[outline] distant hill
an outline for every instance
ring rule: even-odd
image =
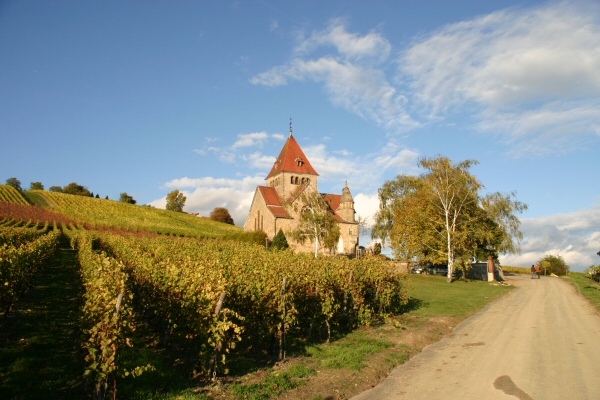
[[[226,235],[234,235],[243,232],[241,228],[188,214],[110,200],[39,190],[20,192],[10,186],[0,184],[0,201],[25,205],[32,205],[46,209],[76,221],[100,228],[106,226],[149,231],[164,234],[214,238]]]

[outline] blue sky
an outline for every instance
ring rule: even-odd
[[[399,174],[416,174],[418,158],[442,154],[456,161],[475,158],[481,163],[472,169],[489,192],[517,192],[517,198],[530,206],[521,217],[525,237],[521,255],[501,257],[504,265],[529,265],[546,254],[560,254],[576,271],[600,262],[600,195],[596,179],[600,164],[600,7],[593,1],[553,2],[523,1],[338,1],[334,2],[248,1],[159,2],[75,1],[4,1],[0,3],[0,182],[16,176],[27,189],[31,181],[40,181],[47,187],[77,182],[95,193],[115,199],[125,190],[140,203],[163,207],[166,194],[177,187],[187,195],[186,211],[207,214],[216,206],[228,206],[237,225],[243,226],[256,185],[262,184],[288,134],[291,116],[295,136],[319,174],[321,192],[340,193],[347,179],[359,214],[369,218],[377,209],[377,188]]]

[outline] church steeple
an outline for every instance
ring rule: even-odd
[[[346,185],[343,189],[341,198],[340,205],[337,211],[339,215],[347,221],[351,222],[355,222],[355,216],[354,201],[349,188],[346,180]]]
[[[266,180],[282,172],[290,172],[294,173],[318,176],[319,175],[313,167],[297,142],[292,133],[291,118],[290,121],[290,135],[275,162],[270,172],[266,178]]]

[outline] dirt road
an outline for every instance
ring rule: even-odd
[[[516,286],[515,290],[457,326],[451,335],[432,345],[403,365],[394,369],[386,380],[374,388],[355,396],[353,400],[406,399],[518,399],[522,400],[579,399],[600,399],[600,316],[587,301],[577,294],[573,287],[559,278],[545,277],[533,280],[527,276],[511,276],[506,279]]]

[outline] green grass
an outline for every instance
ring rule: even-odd
[[[296,364],[281,372],[269,371],[269,374],[261,382],[246,385],[244,384],[235,384],[230,387],[230,391],[235,398],[251,400],[267,400],[278,396],[284,392],[304,385],[306,378],[317,374],[314,370],[307,367],[302,364]]]
[[[507,286],[493,285],[487,282],[479,281],[467,281],[461,280],[448,284],[445,277],[441,276],[421,275],[411,275],[409,294],[410,298],[408,306],[415,314],[425,316],[448,316],[457,317],[466,316],[474,313],[497,298],[507,293],[513,287]]]
[[[597,310],[600,311],[600,284],[588,278],[588,274],[577,272],[570,272],[566,277],[561,277],[574,285],[578,292],[588,299]]]
[[[27,200],[29,204],[35,205],[43,208],[44,207],[48,207],[49,205],[46,201],[44,197],[38,192],[34,191],[25,191],[21,193],[23,197]]]
[[[329,345],[323,345],[311,346],[307,348],[307,353],[311,356],[320,361],[323,368],[336,369],[346,368],[359,371],[366,366],[364,363],[367,355],[378,353],[394,345],[390,342],[371,337],[367,331],[356,331],[342,339]]]

